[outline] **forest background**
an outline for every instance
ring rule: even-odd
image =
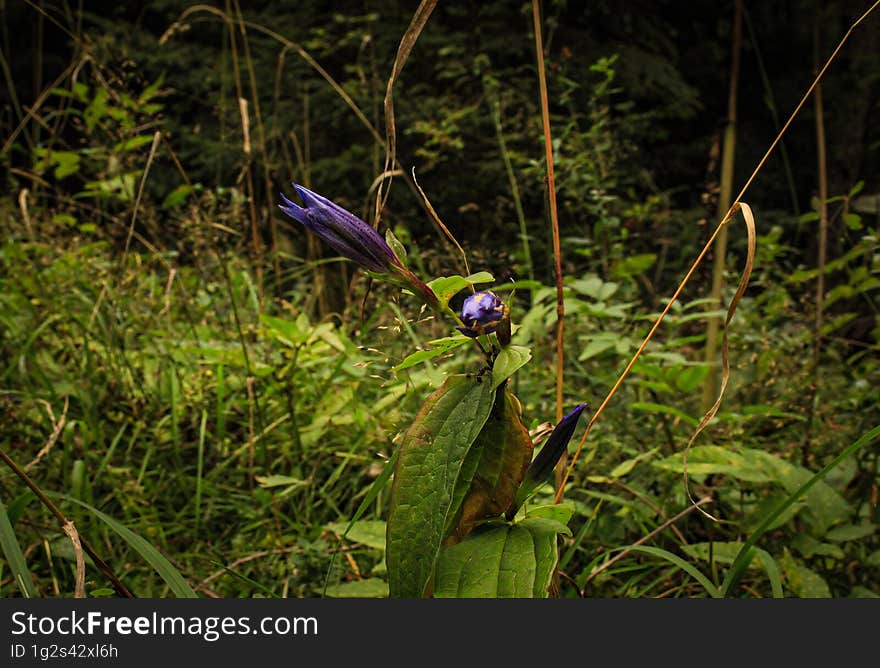
[[[418,3],[371,0],[320,2],[5,0],[0,3],[0,162],[4,187],[0,205],[0,448],[39,493],[9,466],[0,469],[2,596],[113,596],[121,592],[115,577],[137,596],[383,596],[386,489],[372,500],[354,531],[344,532],[428,391],[451,371],[474,370],[440,354],[406,366],[403,359],[449,333],[404,296],[341,260],[275,206],[295,180],[372,222],[385,164],[386,92],[394,58]],[[745,228],[731,221],[725,248],[713,245],[591,433],[564,491],[572,534],[562,540],[554,596],[711,596],[748,536],[786,499],[793,500],[762,534],[760,554],[739,582],[734,596],[864,597],[880,595],[877,425],[880,419],[880,247],[880,22],[876,11],[855,29],[744,195],[758,221],[751,280],[729,329],[730,380],[719,413],[688,451],[689,488],[683,484],[683,452],[718,388],[719,347],[710,323],[723,317],[748,257]],[[727,210],[840,40],[870,5],[863,2],[597,2],[542,2],[543,37],[565,297],[564,405],[601,404]],[[492,272],[535,359],[515,380],[529,428],[556,421],[556,274],[530,2],[438,3],[393,86],[397,162],[380,220],[406,246],[409,265],[425,279],[462,272],[460,253],[427,211],[415,181],[468,256],[472,270]],[[69,518],[94,551],[77,570],[78,545],[58,522]],[[791,496],[823,470],[807,493]]]

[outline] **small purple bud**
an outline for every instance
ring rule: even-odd
[[[517,493],[515,502],[507,512],[508,520],[512,518],[518,508],[538,487],[549,479],[557,463],[567,447],[574,433],[581,413],[589,406],[585,403],[578,405],[560,420],[527,470],[522,484]]]
[[[474,338],[480,335],[494,332],[506,315],[506,308],[501,299],[494,293],[490,291],[485,291],[468,296],[464,301],[461,312],[461,319],[464,326],[455,327],[467,336]]]

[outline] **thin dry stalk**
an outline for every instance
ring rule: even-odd
[[[63,409],[60,418],[56,420],[50,404],[42,400],[53,426],[53,430],[46,444],[40,450],[32,461],[23,467],[23,472],[28,472],[35,466],[51,451],[58,439],[65,424],[69,405],[69,397],[66,397]]]
[[[75,587],[75,598],[86,598],[85,585],[85,564],[83,550],[79,535],[73,523],[69,521],[62,526],[63,531],[72,541],[76,564]]]
[[[405,64],[418,38],[437,4],[437,0],[422,0],[401,40],[387,84],[384,102],[385,124],[385,162],[383,172],[391,172],[397,162],[396,153],[396,130],[393,99],[393,87]],[[391,182],[390,177],[385,188],[385,182],[380,184],[377,193],[374,221],[374,227],[378,226],[379,218],[387,200]]]
[[[557,423],[563,418],[564,333],[564,312],[563,279],[561,257],[561,248],[555,185],[552,138],[550,124],[548,95],[543,51],[540,6],[539,0],[532,0],[536,58],[539,82],[546,164],[546,179],[553,243],[556,279],[556,419]],[[566,457],[563,453],[555,470],[558,503],[562,497],[562,488],[565,478]]]
[[[132,216],[126,240],[121,257],[122,261],[122,266],[124,267],[126,258],[132,238],[142,196],[151,165],[155,156],[157,147],[161,136],[161,132],[157,130],[154,135],[150,150],[141,180],[132,213]]]

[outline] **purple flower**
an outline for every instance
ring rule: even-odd
[[[578,405],[560,420],[537,455],[532,462],[526,472],[523,483],[517,493],[515,502],[507,512],[508,519],[512,519],[518,507],[542,484],[548,480],[561,456],[565,451],[575,431],[580,415],[584,409],[588,407],[586,403]]]
[[[283,204],[279,205],[282,211],[299,222],[307,229],[316,234],[339,254],[355,262],[367,270],[377,273],[389,273],[396,266],[402,267],[402,263],[378,232],[365,222],[353,214],[320,195],[293,182],[294,187],[302,199],[304,206],[300,207],[282,194]]]
[[[318,236],[339,254],[356,263],[365,269],[394,284],[408,289],[422,297],[428,305],[439,309],[439,301],[433,291],[409,270],[377,231],[358,217],[324,197],[300,185],[292,183],[303,202],[303,206],[297,205],[282,194],[283,203],[279,208],[310,231]]]
[[[494,293],[490,291],[485,291],[468,296],[464,301],[461,312],[461,319],[464,326],[455,327],[467,336],[474,338],[480,335],[490,333],[496,330],[506,315],[506,308],[501,299]]]

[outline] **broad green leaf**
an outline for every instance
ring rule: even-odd
[[[368,579],[359,580],[332,585],[327,587],[325,591],[325,595],[332,598],[384,598],[388,596],[389,587],[387,582],[379,578],[366,578]]]
[[[502,348],[498,354],[494,362],[492,371],[493,387],[497,387],[507,379],[511,377],[516,371],[531,360],[531,352],[528,347],[516,345],[511,345]]]
[[[489,416],[495,395],[490,383],[481,378],[460,375],[449,377],[440,388],[428,396],[402,440],[392,488],[387,528],[386,556],[391,597],[415,598],[424,596],[429,586],[453,501],[453,492],[467,454]]]
[[[506,387],[496,393],[496,398],[491,414],[467,455],[454,491],[452,504],[444,537],[453,536],[456,541],[464,537],[479,521],[500,517],[513,505],[518,489],[532,458],[533,446],[528,430],[523,423],[520,403]]]
[[[177,598],[198,598],[198,596],[175,567],[149,542],[114,519],[88,504],[66,495],[57,495],[57,496],[87,509],[100,519],[127,543],[132,548],[145,559],[168,585]]]
[[[489,525],[477,529],[461,542],[443,549],[438,559],[434,597],[439,598],[536,598],[546,597],[554,568],[558,559],[557,536],[561,533],[570,533],[566,526],[548,519],[536,517],[526,519],[516,524]]]
[[[339,536],[356,543],[361,543],[369,547],[381,550],[385,550],[386,530],[386,522],[377,520],[361,520],[349,525],[349,522],[336,522],[327,524],[326,528]]]
[[[457,275],[446,277],[439,277],[428,282],[427,284],[435,294],[442,305],[447,305],[450,299],[462,290],[472,285],[494,282],[494,278],[490,272],[480,272],[464,277]]]
[[[687,366],[675,377],[675,384],[678,389],[685,393],[689,393],[693,391],[702,384],[708,374],[708,366],[703,364],[693,366]]]
[[[6,510],[5,505],[0,501],[0,546],[10,569],[10,573],[24,598],[37,598],[39,594],[33,584],[29,570]]]
[[[843,550],[840,546],[835,544],[822,542],[804,533],[797,533],[791,540],[791,547],[796,550],[804,557],[808,559],[817,556],[826,556],[842,560],[846,557]]]
[[[601,302],[610,298],[618,290],[619,284],[612,282],[605,282],[595,275],[591,274],[581,279],[577,279],[567,282],[570,287],[580,294],[594,299]]]
[[[592,358],[610,349],[616,349],[619,337],[618,335],[610,333],[600,333],[591,336],[578,357],[579,362]]]
[[[562,503],[539,506],[529,508],[527,514],[529,518],[542,518],[554,521],[564,526],[567,526],[575,510],[574,504],[567,501]]]
[[[724,473],[737,479],[752,482],[774,482],[790,494],[813,476],[812,472],[772,454],[760,450],[742,447],[723,448],[719,446],[706,445],[692,448],[688,457],[688,471],[691,475]],[[817,481],[807,493],[803,507],[806,511],[817,533],[822,535],[832,524],[846,520],[851,510],[847,501],[827,483]],[[660,468],[681,472],[683,468],[683,453],[678,453],[654,464]]]
[[[825,535],[825,539],[837,542],[843,542],[861,539],[875,534],[877,527],[873,524],[867,523],[865,524],[856,525],[850,524],[836,527],[828,531]]]

